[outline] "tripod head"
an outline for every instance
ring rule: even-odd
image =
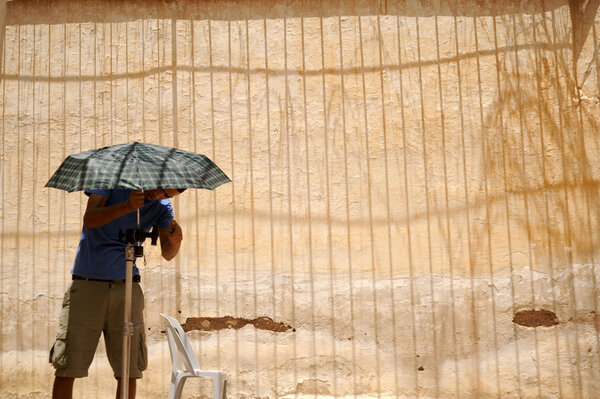
[[[134,249],[135,257],[143,257],[143,247],[140,245],[135,245],[135,244],[144,242],[146,238],[151,238],[151,245],[157,245],[158,235],[158,225],[153,225],[152,229],[149,233],[141,229],[128,229],[124,231],[122,230],[119,231],[119,241],[123,241],[129,244],[134,244]]]

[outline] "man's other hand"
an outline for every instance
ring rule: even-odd
[[[163,228],[159,229],[159,235],[160,239],[162,256],[169,261],[175,257],[179,250],[181,242],[183,237],[182,230],[175,220],[171,220],[169,228]]]
[[[171,220],[170,224],[168,239],[173,243],[181,243],[183,236],[181,227],[179,226],[175,220]]]

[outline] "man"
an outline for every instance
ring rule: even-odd
[[[56,341],[50,352],[50,361],[56,369],[52,399],[71,399],[74,379],[87,376],[101,334],[104,333],[107,355],[117,381],[117,399],[120,395],[122,364],[123,323],[125,283],[125,242],[119,239],[119,231],[137,227],[137,209],[140,209],[140,228],[147,230],[158,224],[161,253],[166,260],[174,259],[179,250],[182,239],[182,230],[175,220],[173,210],[169,199],[184,191],[183,189],[158,189],[149,191],[112,190],[95,190],[86,192],[89,197],[83,220],[82,234],[72,271],[73,279],[65,294]],[[147,362],[147,353],[143,320],[144,297],[139,284],[140,280],[139,270],[134,265],[131,315],[134,328],[131,344],[129,398],[134,399],[136,391],[136,379],[141,378]]]

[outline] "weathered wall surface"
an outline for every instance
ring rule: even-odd
[[[489,397],[596,398],[600,396],[599,214],[600,16],[597,2],[546,1],[358,2],[191,1],[41,2],[21,0],[7,2],[0,88],[1,131],[0,322],[0,397],[48,398],[54,372],[46,361],[80,232],[85,196],[43,188],[66,154],[134,140],[175,146],[209,155],[234,181],[214,191],[188,191],[175,200],[176,215],[184,230],[184,243],[177,259],[166,263],[150,245],[143,271],[150,366],[139,386],[139,398],[166,397],[171,363],[158,313],[174,314],[182,323],[193,317],[204,318],[187,324],[203,368],[225,370],[230,378],[229,397],[407,397],[484,398]],[[88,378],[76,381],[76,397],[113,398],[114,383],[101,345]],[[209,397],[209,383],[190,382],[184,393],[189,397]],[[278,332],[263,316],[291,328]]]

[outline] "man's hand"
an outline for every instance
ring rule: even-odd
[[[177,224],[177,223],[173,218],[170,223],[170,228],[168,232],[168,238],[170,242],[175,243],[181,243],[183,236],[181,227]]]
[[[178,252],[183,238],[182,230],[175,220],[171,220],[169,228],[161,228],[159,231],[159,235],[160,239],[162,256],[167,260],[170,260],[174,258]]]
[[[144,195],[143,191],[139,190],[134,190],[132,191],[131,191],[128,199],[126,203],[127,208],[129,211],[133,211],[138,209],[142,207],[144,204]]]

